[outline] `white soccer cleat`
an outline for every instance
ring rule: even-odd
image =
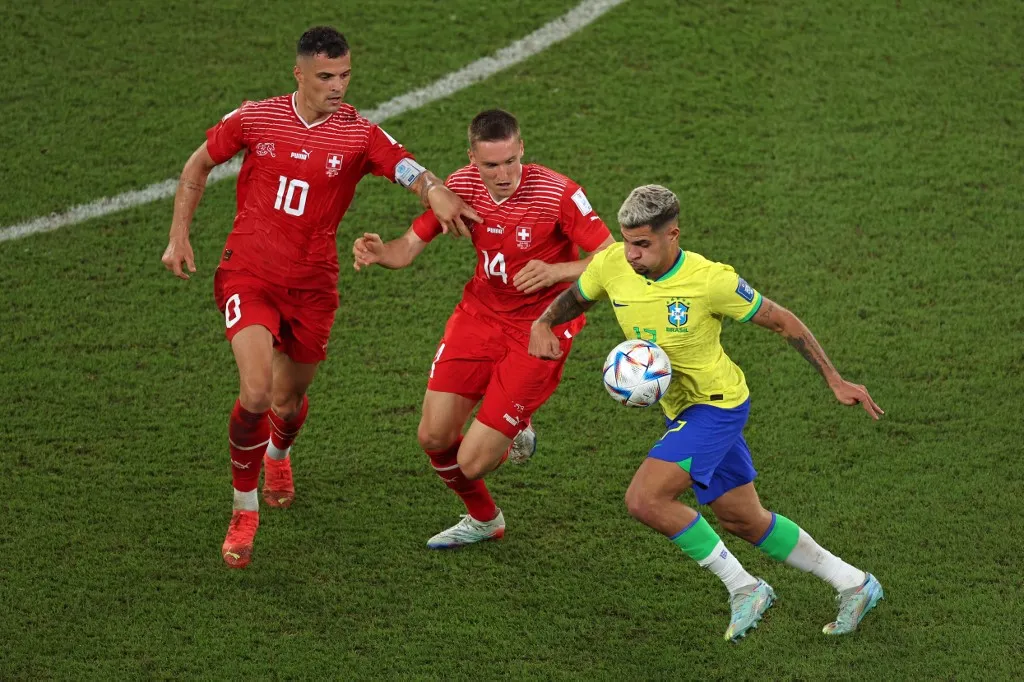
[[[451,549],[488,540],[495,540],[503,537],[505,529],[505,524],[502,512],[499,508],[497,515],[493,520],[484,522],[478,521],[467,515],[463,515],[459,523],[431,537],[427,543],[428,548],[435,549]]]
[[[527,425],[515,438],[510,446],[508,459],[511,463],[519,465],[528,461],[536,452],[537,442],[536,432],[531,425]]]

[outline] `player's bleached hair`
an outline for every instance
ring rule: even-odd
[[[617,216],[620,226],[624,228],[633,228],[647,225],[655,232],[659,232],[678,219],[680,212],[680,206],[677,196],[670,190],[663,186],[651,184],[638,187],[631,192],[620,208]]]
[[[345,36],[331,26],[316,26],[307,30],[299,39],[297,47],[297,56],[310,57],[320,54],[332,59],[347,55],[350,49]]]
[[[484,111],[476,115],[468,127],[468,139],[471,148],[476,142],[486,142],[506,140],[510,138],[518,138],[520,134],[519,124],[515,117],[509,112],[499,109],[493,109]]]

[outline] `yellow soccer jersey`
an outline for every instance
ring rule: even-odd
[[[681,251],[674,267],[657,280],[651,280],[634,272],[625,258],[622,242],[612,245],[595,256],[576,284],[584,299],[594,300],[607,295],[613,306],[615,315],[626,337],[652,341],[665,350],[671,360],[673,375],[669,390],[660,402],[667,417],[673,418],[693,404],[708,404],[724,408],[738,407],[749,397],[749,391],[742,371],[725,353],[720,341],[722,318],[727,316],[740,321],[748,321],[760,307],[763,298],[728,265],[711,261],[696,253]]]

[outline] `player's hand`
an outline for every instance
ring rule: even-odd
[[[161,259],[166,268],[172,272],[175,276],[186,281],[190,278],[185,269],[193,274],[196,270],[193,251],[188,239],[187,238],[171,238],[167,247]]]
[[[454,237],[471,237],[471,222],[482,222],[480,216],[461,198],[444,185],[438,184],[428,190],[427,197],[430,207],[440,223],[444,234],[448,234]]]
[[[876,420],[885,413],[873,400],[869,394],[865,386],[851,383],[841,379],[832,387],[832,389],[836,397],[842,404],[851,406],[860,404],[871,417]]]
[[[384,251],[384,244],[379,235],[372,233],[364,233],[363,237],[356,239],[353,245],[354,269],[359,272],[363,266],[364,267],[379,263]]]
[[[562,356],[562,351],[560,341],[548,324],[536,322],[532,326],[528,350],[529,354],[544,359],[549,359],[553,360],[558,359]]]
[[[550,264],[540,260],[530,260],[523,268],[519,270],[513,278],[513,284],[519,291],[529,294],[551,286],[561,281],[562,277],[562,272],[559,264]]]

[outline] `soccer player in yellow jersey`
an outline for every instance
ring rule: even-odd
[[[655,184],[635,188],[617,213],[623,240],[597,254],[574,286],[559,295],[532,327],[529,352],[543,358],[559,358],[560,342],[550,329],[585,312],[600,297],[608,297],[625,336],[653,341],[665,350],[671,361],[674,377],[661,402],[668,431],[655,443],[630,484],[624,500],[632,517],[668,537],[687,555],[716,574],[729,590],[732,616],[724,638],[735,641],[752,629],[776,597],[768,583],[749,575],[700,513],[677,500],[691,486],[699,503],[709,505],[725,530],[751,543],[772,558],[815,575],[831,584],[838,592],[839,611],[836,620],[823,628],[826,635],[851,633],[884,595],[878,579],[834,556],[792,521],[763,508],[753,483],[756,473],[742,432],[749,413],[749,393],[742,370],[725,354],[719,339],[723,317],[760,325],[783,336],[822,375],[842,405],[861,405],[874,420],[884,414],[865,389],[842,378],[808,328],[794,314],[755,291],[730,267],[679,248],[679,201],[671,191]]]

